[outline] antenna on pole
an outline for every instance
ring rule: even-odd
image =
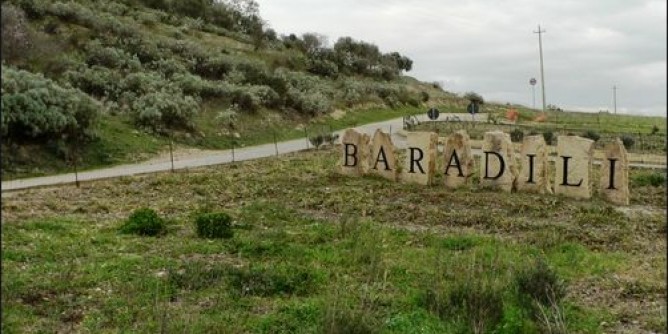
[[[534,31],[534,33],[537,33],[539,37],[539,43],[540,65],[541,84],[542,96],[542,102],[543,112],[547,111],[546,110],[545,88],[544,77],[543,62],[542,41],[542,33],[544,33],[547,31],[541,29],[540,25],[538,25],[538,31]]]

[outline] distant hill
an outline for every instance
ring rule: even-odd
[[[374,107],[387,108],[415,107],[457,100],[456,95],[444,91],[436,84],[422,83],[404,75],[412,69],[413,60],[396,52],[382,53],[376,45],[349,37],[340,38],[330,47],[325,44],[325,37],[316,33],[280,35],[264,26],[255,1],[232,0],[225,2],[201,0],[48,1],[38,0],[11,0],[2,2],[2,151],[11,153],[3,160],[3,173],[31,174],[56,169],[72,159],[72,145],[85,157],[83,164],[91,166],[131,160],[160,149],[166,142],[166,133],[183,145],[213,148],[230,147],[231,139],[253,135],[261,125],[259,120],[271,119],[273,124],[289,126],[324,117],[336,110]]]

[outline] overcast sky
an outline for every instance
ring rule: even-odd
[[[541,108],[539,48],[537,29],[539,23],[546,32],[543,36],[543,48],[546,102],[566,109],[588,111],[613,110],[613,85],[617,86],[617,112],[624,113],[666,116],[666,72],[667,44],[666,1],[618,0],[456,0],[257,0],[262,18],[279,34],[314,32],[327,35],[330,46],[340,37],[348,36],[376,44],[383,52],[397,51],[414,60],[413,70],[406,74],[427,82],[440,81],[445,90],[457,93],[476,91],[487,100],[532,105],[532,90],[528,80],[537,78],[535,107]]]

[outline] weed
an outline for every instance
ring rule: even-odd
[[[529,267],[521,271],[516,274],[516,280],[521,300],[535,301],[544,306],[549,306],[553,303],[558,302],[564,297],[566,292],[564,284],[553,270],[546,264],[544,260],[539,258],[532,263]]]
[[[350,333],[361,334],[381,333],[380,321],[373,313],[373,303],[363,300],[362,302],[354,300],[353,301],[347,300],[340,294],[341,292],[337,290],[332,293],[328,296],[324,313],[321,323],[321,333],[334,334],[346,334]]]
[[[503,314],[503,288],[490,283],[490,282],[479,279],[455,283],[445,290],[439,289],[428,289],[420,301],[421,305],[444,320],[460,319],[465,321],[471,331],[475,333],[483,333],[495,327],[501,321]]]
[[[445,249],[457,251],[461,251],[470,249],[476,246],[478,241],[473,238],[462,236],[463,237],[458,237],[448,237],[443,240],[442,245]]]
[[[203,213],[196,216],[195,221],[196,234],[202,238],[229,238],[233,237],[233,232],[231,225],[232,218],[227,213],[221,212],[217,212],[215,213]]]
[[[263,296],[288,295],[305,296],[313,292],[318,283],[318,276],[308,268],[304,266],[296,266],[283,264],[274,267],[270,269],[262,267],[240,268],[230,268],[229,275],[229,284],[233,288],[233,292],[245,296]]]
[[[120,232],[124,234],[135,234],[145,236],[157,236],[166,233],[166,223],[153,209],[147,208],[141,208],[132,212],[132,213],[123,225],[119,229]]]
[[[645,172],[641,173],[635,174],[631,176],[631,182],[632,186],[636,186],[640,187],[645,186],[649,186],[658,187],[666,185],[666,177],[665,173],[655,172]]]

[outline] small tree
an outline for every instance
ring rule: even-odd
[[[464,98],[469,100],[471,103],[478,104],[484,104],[484,100],[482,96],[480,94],[473,92],[467,92],[464,96]]]

